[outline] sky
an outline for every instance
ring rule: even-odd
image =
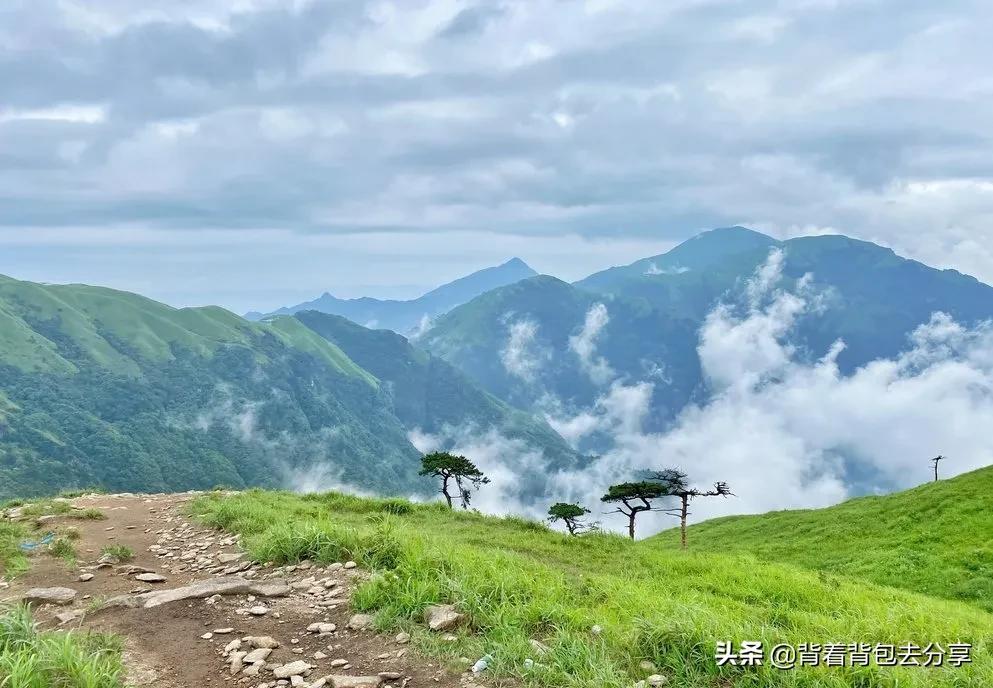
[[[176,305],[218,303],[236,311],[267,310],[319,295],[405,297],[516,255],[540,271],[568,279],[661,252],[703,229],[740,223],[781,238],[814,233],[843,233],[894,247],[897,253],[993,281],[993,41],[993,10],[983,0],[534,0],[365,2],[349,0],[5,0],[0,6],[0,273],[36,281],[98,283],[143,293]]]

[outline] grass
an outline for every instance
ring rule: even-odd
[[[77,559],[77,554],[74,546],[70,538],[64,536],[60,536],[53,541],[49,546],[49,553],[53,556],[61,559],[67,564],[71,566],[75,566]]]
[[[77,510],[72,513],[72,518],[82,520],[105,520],[109,517],[102,510],[95,508],[85,508],[87,509]]]
[[[0,575],[9,576],[14,576],[24,572],[28,567],[28,559],[21,550],[19,544],[28,534],[26,528],[19,523],[0,520]]]
[[[117,561],[122,562],[131,561],[134,557],[134,552],[130,547],[120,544],[105,546],[101,551],[101,555],[114,557]]]
[[[993,510],[989,507],[993,486],[993,466],[891,495],[858,498],[827,509],[773,512],[761,515],[715,519],[691,527],[688,532],[690,549],[750,552],[763,559],[831,573],[842,574],[939,597],[963,600],[993,613]],[[678,531],[668,531],[646,541],[657,548],[672,548],[678,544]]]
[[[748,555],[685,552],[605,534],[571,538],[522,519],[502,519],[449,510],[437,504],[396,508],[396,500],[364,499],[336,494],[300,496],[279,492],[250,491],[236,495],[206,495],[191,506],[205,523],[241,534],[249,552],[256,561],[286,563],[307,558],[321,563],[353,559],[376,571],[373,578],[356,590],[352,604],[359,610],[376,612],[379,628],[409,630],[423,650],[456,663],[463,657],[493,656],[490,673],[532,686],[625,688],[652,673],[638,667],[643,660],[653,662],[673,686],[700,688],[961,688],[993,685],[993,616],[965,604],[932,598],[853,579],[761,561]],[[909,667],[813,668],[781,671],[768,667],[718,667],[713,659],[717,641],[761,640],[767,644],[813,642],[920,643],[972,642],[974,663],[966,667],[931,669]],[[471,621],[453,643],[426,631],[420,623],[426,605],[455,602]],[[538,640],[550,648],[546,654],[537,654],[530,641]]]
[[[121,660],[122,644],[117,637],[105,634],[49,631],[39,631],[32,619],[29,609],[23,606],[0,609],[0,685],[4,688],[120,688],[123,683],[123,670]]]

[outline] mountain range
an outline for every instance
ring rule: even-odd
[[[279,309],[269,314],[250,312],[245,315],[246,319],[257,321],[269,315],[280,315],[293,314],[303,311],[314,311],[341,316],[371,328],[389,329],[402,334],[414,333],[425,328],[432,319],[490,290],[536,275],[535,271],[520,259],[514,258],[498,266],[486,268],[432,290],[415,299],[409,300],[383,300],[367,297],[352,299],[339,299],[327,293],[314,300]]]
[[[374,332],[335,317],[312,312],[252,323],[218,307],[177,309],[130,293],[81,285],[43,285],[0,277],[0,497],[41,495],[61,488],[96,486],[118,490],[151,491],[250,485],[314,487],[344,483],[357,488],[397,494],[427,494],[431,486],[417,475],[420,454],[407,437],[415,428],[430,432],[448,423],[498,431],[532,444],[552,461],[572,462],[576,455],[548,426],[490,396],[448,364],[413,348],[401,337],[390,332]],[[335,340],[361,358],[375,373],[355,362]]]
[[[0,496],[41,494],[55,488],[97,485],[124,490],[177,490],[225,485],[314,487],[341,484],[385,494],[429,494],[432,487],[416,474],[425,437],[436,447],[488,446],[502,459],[493,438],[509,441],[541,458],[520,482],[522,492],[540,490],[543,477],[559,469],[586,465],[611,439],[596,427],[579,432],[561,420],[610,407],[614,386],[650,386],[651,398],[642,420],[645,431],[665,431],[687,405],[705,403],[715,393],[700,358],[701,332],[717,307],[747,313],[755,280],[775,258],[775,292],[791,294],[815,306],[798,313],[790,335],[791,353],[801,360],[817,360],[839,339],[846,344],[836,359],[843,373],[904,350],[914,329],[940,310],[966,325],[993,318],[993,289],[971,277],[899,257],[890,249],[841,236],[815,236],[780,241],[739,226],[707,231],[663,254],[597,273],[572,284],[536,273],[518,259],[473,274],[410,301],[320,299],[251,321],[217,307],[177,309],[134,294],[84,285],[45,285],[0,277]],[[414,340],[397,333],[419,330]]]
[[[601,403],[612,382],[653,384],[653,394],[645,428],[662,431],[689,402],[705,402],[712,392],[699,358],[702,328],[719,303],[737,312],[748,311],[749,284],[774,252],[778,258],[775,291],[794,294],[812,305],[798,315],[788,339],[797,359],[810,362],[824,356],[838,339],[845,344],[836,361],[844,374],[876,359],[893,356],[908,347],[910,334],[939,310],[967,326],[993,318],[993,288],[954,270],[940,270],[900,257],[888,248],[838,235],[814,236],[780,241],[742,227],[730,227],[702,233],[664,254],[606,270],[572,284],[547,276],[534,277],[487,293],[437,319],[418,344],[459,368],[498,398],[538,413],[572,415]],[[592,437],[585,450],[601,450]]]

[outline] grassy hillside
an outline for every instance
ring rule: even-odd
[[[97,485],[116,490],[171,491],[216,486],[316,487],[321,479],[386,494],[412,494],[431,489],[418,475],[420,454],[406,438],[415,426],[433,434],[447,425],[493,428],[545,452],[548,460],[561,464],[576,458],[564,441],[543,423],[487,395],[449,365],[415,350],[405,339],[389,332],[377,333],[332,316],[312,312],[307,319],[281,315],[255,324],[217,307],[178,309],[132,294],[82,285],[43,285],[0,277],[0,497],[30,497],[73,487]],[[343,342],[361,361],[353,360],[336,342]]]
[[[343,482],[371,489],[408,493],[425,487],[417,472],[419,457],[376,377],[351,360],[341,349],[292,318],[280,318],[268,324],[251,323],[218,307],[178,309],[129,293],[82,285],[45,285],[0,278],[0,499],[51,493],[61,488],[97,485],[120,490],[170,491],[218,485],[284,485],[316,466]]]
[[[892,495],[858,498],[833,507],[818,510],[773,512],[768,514],[715,519],[690,527],[688,537],[691,551],[747,552],[766,560],[855,577],[940,597],[961,599],[993,612],[993,467],[989,467]],[[667,531],[645,541],[646,546],[667,549],[678,544],[678,531]]]
[[[489,292],[441,317],[418,343],[463,371],[496,396],[521,408],[542,408],[549,392],[568,407],[589,408],[605,390],[605,380],[593,380],[569,342],[581,331],[592,306],[604,304],[609,320],[596,339],[596,356],[603,357],[617,376],[632,380],[666,380],[655,389],[654,416],[648,419],[648,428],[661,427],[664,421],[687,403],[700,379],[700,365],[696,353],[697,337],[696,326],[688,320],[664,314],[642,300],[594,294],[548,276],[540,276]],[[534,326],[533,337],[522,342],[523,357],[535,362],[528,377],[508,369],[505,358],[515,327],[525,324]]]
[[[989,644],[993,634],[993,617],[977,608],[837,576],[809,572],[732,553],[685,552],[608,535],[573,538],[547,530],[542,524],[515,518],[502,519],[449,510],[437,504],[415,505],[399,500],[367,500],[335,494],[307,496],[253,491],[231,496],[211,495],[200,499],[192,508],[205,522],[242,534],[250,554],[259,561],[292,562],[305,558],[325,562],[353,558],[380,572],[358,590],[352,601],[362,610],[377,612],[380,629],[407,629],[422,648],[453,661],[492,654],[491,674],[518,678],[526,686],[626,687],[656,671],[669,679],[668,685],[701,688],[807,688],[960,687],[993,685],[993,664]],[[973,665],[960,668],[887,667],[774,669],[715,666],[715,643],[724,640],[762,640],[770,646],[779,642],[974,643]],[[471,618],[470,628],[459,631],[453,643],[426,631],[419,622],[426,605],[453,602]],[[641,668],[642,661],[653,662],[657,669]]]
[[[525,442],[530,446],[542,449],[550,467],[563,467],[580,459],[546,423],[510,406],[479,388],[477,384],[450,364],[415,347],[405,337],[388,330],[370,330],[341,317],[307,310],[294,316],[314,332],[332,342],[364,369],[375,375],[387,389],[397,416],[409,428],[417,428],[430,434],[445,433],[446,429],[471,426],[475,434],[493,428],[505,437]]]

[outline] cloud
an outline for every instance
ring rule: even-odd
[[[684,274],[690,271],[689,268],[682,266],[674,266],[670,268],[660,268],[655,262],[651,262],[648,268],[642,273],[647,276]]]
[[[586,314],[583,326],[579,333],[569,338],[569,348],[578,356],[582,370],[586,373],[593,382],[599,385],[607,384],[614,376],[614,372],[604,357],[596,355],[597,340],[601,335],[609,322],[609,316],[606,306],[600,302],[592,305]]]
[[[844,342],[837,342],[814,361],[799,360],[789,341],[798,317],[818,317],[818,300],[810,276],[791,286],[782,278],[780,257],[774,251],[743,292],[744,303],[724,303],[713,310],[700,332],[699,354],[712,392],[706,400],[686,407],[664,433],[644,433],[644,421],[656,382],[646,380],[635,384],[615,381],[593,406],[573,415],[550,415],[549,422],[573,442],[597,431],[608,434],[612,446],[587,467],[546,475],[544,501],[575,500],[596,511],[608,485],[638,476],[640,471],[676,466],[688,472],[693,482],[703,487],[720,480],[729,482],[737,497],[695,502],[693,520],[735,513],[757,513],[775,509],[823,507],[852,495],[908,488],[929,480],[929,458],[940,453],[950,458],[945,467],[948,476],[993,464],[993,451],[977,429],[993,425],[993,323],[966,328],[946,314],[936,313],[912,333],[901,355],[873,361],[845,376],[836,364]],[[672,525],[671,519],[655,514],[644,517],[638,531],[644,535]],[[504,494],[502,509],[520,509],[535,516],[540,511],[531,500],[515,502]],[[615,517],[604,515],[607,527],[621,528]]]
[[[314,282],[351,269],[352,254],[326,251],[320,272],[307,237],[352,235],[402,267],[375,271],[379,287],[424,283],[423,273],[449,272],[446,258],[396,260],[404,249],[381,243],[384,233],[439,236],[476,267],[479,252],[523,236],[538,242],[562,236],[556,251],[544,250],[547,273],[572,276],[579,255],[590,270],[618,260],[605,254],[592,266],[584,241],[670,244],[704,228],[742,222],[787,237],[808,226],[882,242],[911,257],[993,278],[993,146],[986,127],[992,99],[984,66],[993,61],[993,47],[983,37],[991,9],[969,0],[942,3],[696,2],[565,3],[554,0],[386,3],[362,0],[296,2],[191,0],[185,3],[93,1],[15,0],[0,8],[0,151],[0,238],[30,239],[34,232],[66,227],[75,238],[0,256],[0,272],[72,274],[71,279],[146,287],[185,302],[234,301],[219,284],[243,282],[241,261],[200,252],[203,232],[230,232],[226,244],[244,260],[251,256],[237,246],[252,232],[281,231],[291,236],[278,251],[289,259],[253,263],[252,280],[293,283],[290,265],[306,264]],[[169,270],[155,270],[156,254],[132,252],[118,260],[133,234],[150,230],[169,233],[174,247]],[[190,286],[193,295],[173,294],[174,264],[207,261],[214,281]],[[101,231],[117,236],[110,246],[86,240]],[[462,231],[481,237],[470,246],[453,237]]]
[[[505,346],[500,352],[501,362],[508,373],[528,383],[534,382],[546,356],[536,343],[538,326],[535,321],[528,319],[519,319],[510,323],[508,329],[508,338]]]

